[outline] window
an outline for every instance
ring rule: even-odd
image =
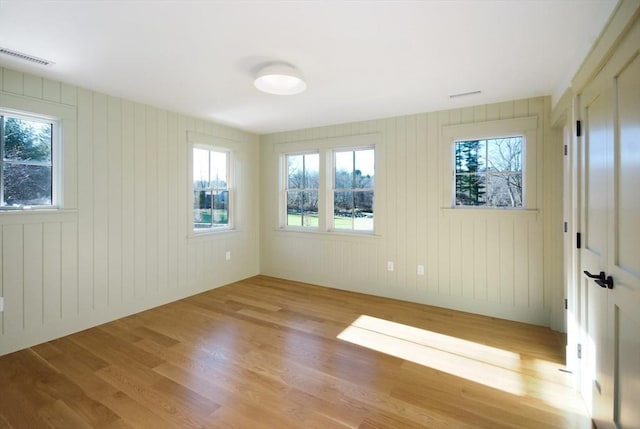
[[[454,141],[454,170],[455,206],[518,208],[523,208],[523,159],[524,137],[519,136],[490,139]]]
[[[374,151],[373,147],[353,150],[334,150],[333,187],[333,229],[338,230],[350,230],[373,231],[374,207],[374,178],[375,174]]]
[[[194,232],[204,232],[230,228],[230,189],[229,180],[230,152],[200,145],[193,145],[193,226]]]
[[[48,208],[53,207],[56,202],[54,196],[54,155],[56,136],[56,122],[40,117],[0,111],[0,209]]]
[[[286,187],[285,194],[287,219],[286,217],[286,226],[312,227],[317,228],[319,224],[318,220],[319,176],[319,153],[306,153],[308,154],[285,155],[286,169]]]

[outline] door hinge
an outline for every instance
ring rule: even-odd
[[[580,359],[582,358],[582,349],[581,344],[577,344],[577,358]]]
[[[563,226],[565,234],[567,231],[568,233],[568,222],[565,221]]]
[[[581,137],[582,136],[581,121],[579,120],[577,121],[576,122],[576,135],[577,137]]]
[[[568,154],[568,146],[566,145],[564,145],[564,156],[567,156]]]
[[[568,299],[564,299],[564,307],[566,311],[568,308]]]
[[[579,232],[577,232],[576,237],[576,244],[578,249],[581,249],[581,233]]]

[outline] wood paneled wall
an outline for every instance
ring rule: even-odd
[[[258,185],[259,149],[257,136],[201,120],[0,67],[0,97],[18,99],[25,106],[36,103],[75,109],[76,116],[65,123],[64,162],[65,175],[64,210],[46,213],[38,212],[0,213],[0,296],[5,297],[5,311],[0,314],[0,355],[59,336],[257,274],[259,269],[258,244],[258,205],[256,190]],[[233,155],[241,169],[235,167],[237,230],[205,237],[187,238],[190,225],[187,134],[188,130],[234,141],[242,148]],[[225,251],[231,251],[232,261],[225,261]]]
[[[435,305],[563,329],[562,228],[562,150],[549,125],[550,105],[549,96],[495,104],[265,135],[261,137],[261,274]],[[278,228],[278,170],[279,146],[291,147],[292,142],[304,142],[305,146],[329,147],[334,137],[379,133],[381,142],[377,147],[375,236],[347,235],[327,232],[311,233],[286,231]],[[483,210],[453,210],[446,207],[451,178],[450,164],[443,160],[443,151],[451,151],[451,145],[442,134],[445,126],[527,117],[537,117],[535,153],[527,153],[535,166],[534,201],[530,201],[529,211]],[[417,264],[425,265],[425,276],[417,275]],[[387,272],[387,261],[394,261],[395,271]]]

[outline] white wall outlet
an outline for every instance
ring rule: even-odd
[[[417,275],[425,275],[425,269],[424,265],[417,265]]]
[[[230,261],[231,259],[231,253],[230,251],[226,251],[225,256],[226,261]]]
[[[392,271],[394,271],[394,262],[392,261],[388,261],[387,264],[387,270],[391,272]]]
[[[4,310],[4,298],[2,297],[0,297],[0,312],[3,312]]]

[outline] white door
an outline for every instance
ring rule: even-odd
[[[580,164],[582,173],[580,214],[583,243],[580,253],[581,270],[599,278],[590,278],[586,273],[580,279],[586,314],[583,320],[584,370],[582,376],[586,385],[583,394],[592,407],[593,416],[598,428],[640,429],[640,26],[637,20],[605,66],[580,96],[581,114],[584,131]]]

